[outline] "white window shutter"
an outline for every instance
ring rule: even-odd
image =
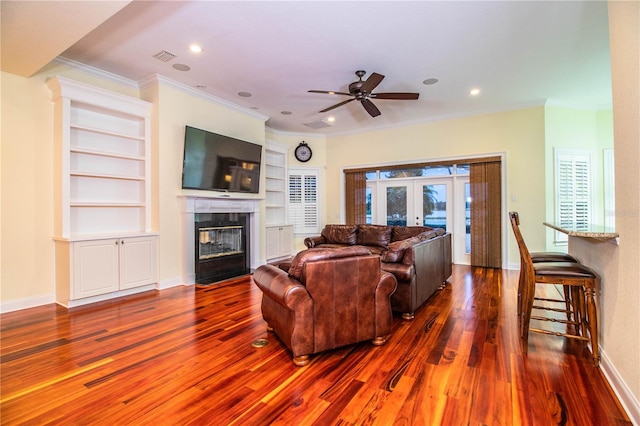
[[[294,233],[299,234],[313,234],[318,233],[319,213],[320,208],[318,194],[319,174],[317,170],[305,170],[289,169],[289,223],[294,226]]]
[[[591,208],[592,204],[591,195],[592,191],[591,162],[591,152],[582,150],[564,150],[558,149],[555,156],[556,204],[556,221],[563,227],[573,227],[579,230],[586,229],[591,221]],[[556,232],[556,241],[567,241],[567,234]]]

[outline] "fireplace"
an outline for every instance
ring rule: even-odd
[[[195,257],[195,283],[207,284],[250,273],[249,255],[248,251],[250,247],[247,243],[247,236],[249,232],[248,215],[243,213],[198,213],[194,215]]]
[[[207,284],[250,273],[258,265],[262,263],[259,259],[260,200],[256,198],[235,198],[222,196],[212,197],[179,196],[181,207],[181,236],[180,241],[182,257],[181,262],[182,284],[206,283]]]

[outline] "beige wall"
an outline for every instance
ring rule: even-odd
[[[137,88],[108,81],[57,65],[50,65],[33,77],[25,78],[4,72],[0,74],[1,94],[1,187],[1,229],[1,247],[2,259],[0,271],[0,299],[6,309],[6,302],[29,306],[55,302],[53,277],[54,273],[53,220],[53,106],[50,92],[45,82],[49,77],[60,75],[127,95],[136,96],[138,92]]]
[[[506,210],[520,210],[525,218],[522,231],[533,249],[542,249],[545,245],[542,223],[545,219],[544,154],[544,106],[472,116],[442,121],[421,123],[399,128],[391,128],[350,135],[331,137],[327,139],[327,158],[331,159],[327,167],[326,187],[336,189],[326,192],[326,212],[324,219],[326,223],[342,222],[342,202],[343,198],[342,169],[357,166],[364,166],[487,155],[504,154],[506,159],[504,168],[506,173],[505,190]],[[509,237],[508,263],[517,268],[519,256],[509,229],[503,228]],[[512,194],[518,201],[511,201]]]
[[[592,223],[605,224],[603,155],[604,149],[613,148],[613,121],[612,114],[610,109],[598,111],[549,105],[545,109],[545,154],[546,188],[550,188],[546,193],[546,218],[553,222],[555,217],[554,186],[554,174],[555,152],[557,148],[583,150],[591,151],[593,194],[591,215]],[[553,251],[566,250],[566,243],[558,245],[554,243],[555,238],[553,229],[546,228],[547,243],[546,250]]]
[[[184,135],[184,126],[188,125],[263,145],[265,141],[265,120],[258,116],[252,116],[244,112],[218,104],[165,83],[155,81],[142,90],[142,98],[154,103],[153,142],[152,174],[154,206],[154,220],[160,232],[159,264],[161,285],[174,285],[182,282],[181,278],[184,265],[181,264],[182,231],[180,219],[181,213],[179,199],[179,195],[206,196],[211,193],[202,191],[181,189],[181,181]],[[242,195],[246,198],[261,198],[262,196]],[[265,236],[261,235],[260,241],[264,241]]]
[[[532,250],[544,249],[546,245],[541,223],[548,218],[546,181],[545,107],[531,108],[367,132],[361,134],[328,137],[269,134],[265,137],[293,147],[303,139],[313,145],[314,157],[309,165],[325,169],[324,222],[336,222],[342,215],[342,167],[502,153],[506,156],[506,210],[519,210],[523,215],[523,232]],[[0,300],[5,306],[16,301],[34,306],[53,302],[53,202],[52,189],[53,161],[52,106],[49,92],[44,82],[48,76],[60,75],[137,97],[137,89],[52,65],[31,79],[1,73],[1,237]],[[603,352],[610,361],[610,380],[630,390],[629,405],[636,408],[640,399],[640,364],[636,361],[640,348],[640,293],[637,287],[640,277],[640,142],[639,55],[640,2],[609,2],[614,97],[613,104],[616,174],[616,227],[621,236],[615,264],[606,266],[613,271],[602,294]],[[240,113],[215,106],[169,87],[159,86],[144,89],[144,97],[154,100],[154,144],[156,151],[153,155],[154,224],[160,232],[161,280],[173,280],[180,271],[176,260],[177,220],[182,138],[182,126],[187,123],[220,132],[245,127],[239,135],[259,143],[265,142],[264,125]],[[508,264],[517,265],[518,256],[512,236],[508,233]],[[597,132],[607,133],[606,125],[598,125]],[[289,164],[296,164],[290,149]]]
[[[49,90],[42,79],[26,79],[2,72],[2,113],[1,117],[2,169],[2,231],[1,300],[28,299],[37,304],[54,302],[52,281],[54,268],[53,255],[53,193],[52,189],[53,163],[52,107]]]
[[[638,286],[640,279],[640,151],[640,42],[640,2],[609,2],[609,16],[612,71],[616,182],[616,229],[620,235],[618,254],[614,264],[606,266],[611,273],[606,288],[602,289],[603,341],[603,352],[610,359],[612,368],[606,375],[617,384],[621,381],[628,386],[633,397],[629,396],[624,402],[628,409],[633,407],[635,421],[640,424],[640,364],[637,359],[640,352],[640,293]]]

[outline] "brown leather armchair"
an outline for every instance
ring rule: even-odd
[[[321,248],[304,250],[295,257],[287,271],[272,265],[262,265],[254,272],[253,280],[263,293],[262,314],[268,326],[292,352],[294,365],[303,366],[309,364],[309,355],[370,339],[374,345],[383,345],[390,334],[393,320],[390,301],[391,294],[395,291],[397,284],[394,275],[380,270],[380,257],[361,246],[352,246],[344,248],[330,249]]]

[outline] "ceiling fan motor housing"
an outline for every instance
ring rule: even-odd
[[[366,95],[366,93],[361,91],[361,88],[364,83],[363,81],[358,81],[351,83],[349,86],[349,92],[353,95],[358,99],[364,98]]]

